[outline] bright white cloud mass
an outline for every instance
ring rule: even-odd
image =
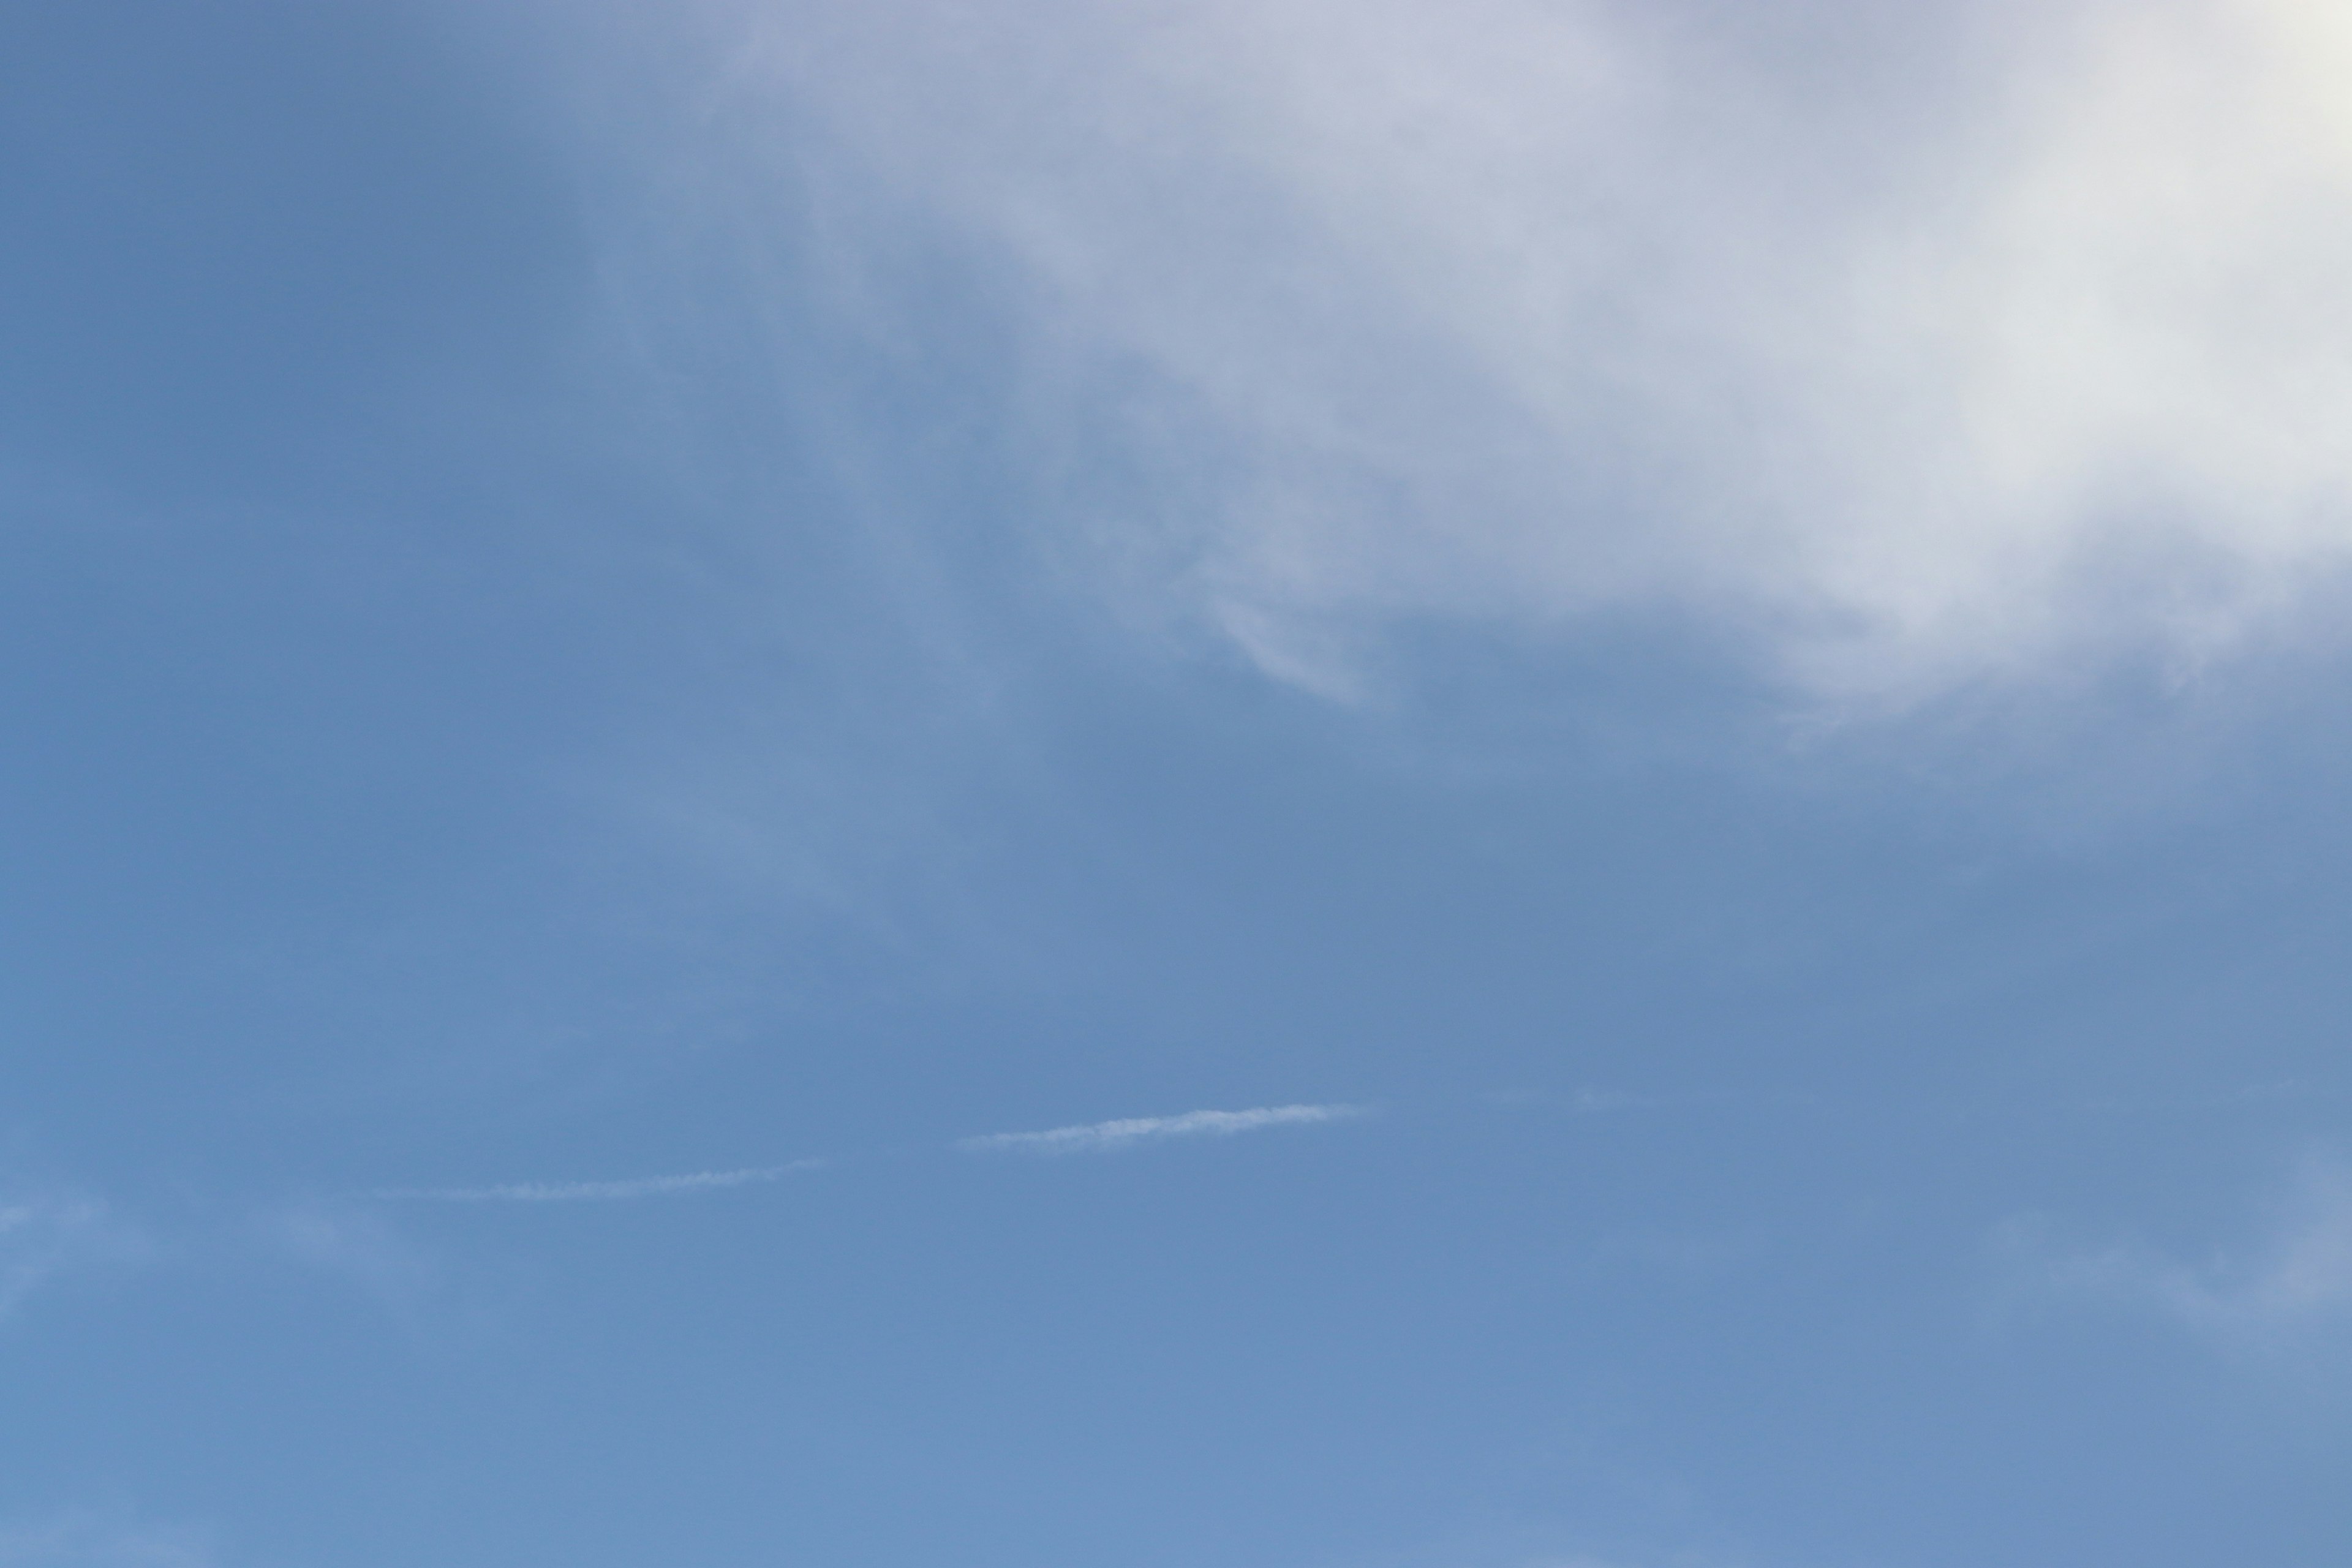
[[[1344,693],[1369,634],[1428,616],[1537,631],[1598,612],[1664,611],[1759,651],[1779,679],[1833,703],[1898,704],[1974,680],[2038,680],[2135,656],[2182,675],[2227,652],[2297,635],[2352,538],[2352,22],[2340,8],[2294,0],[1770,8],[1572,0],[1198,0],[1140,6],[1067,0],[1009,8],[911,0],[854,7],[737,1],[714,10],[734,50],[715,120],[786,146],[858,270],[916,238],[977,248],[1022,325],[1012,389],[1041,509],[1076,532],[1079,569],[1133,610],[1205,622],[1280,677]]]

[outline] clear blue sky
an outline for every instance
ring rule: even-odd
[[[2352,51],[2325,6],[2196,3],[2140,21],[2069,2],[2041,22],[1961,5],[1409,4],[879,4],[11,3],[0,5],[0,1568],[1987,1568],[1987,1564],[2313,1565],[2352,1560],[2352,1063],[2345,1049],[2352,775],[2343,716],[2352,240],[2313,210],[2352,192],[2338,93]]]

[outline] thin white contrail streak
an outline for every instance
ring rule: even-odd
[[[1239,1110],[1198,1110],[1176,1116],[1125,1119],[1039,1131],[991,1134],[960,1140],[953,1147],[967,1152],[1019,1152],[1044,1153],[1105,1152],[1171,1138],[1228,1136],[1275,1126],[1327,1122],[1367,1114],[1370,1108],[1349,1104],[1296,1104]],[[782,1165],[609,1181],[520,1183],[480,1187],[378,1189],[368,1195],[379,1200],[472,1204],[616,1201],[710,1191],[775,1181],[790,1173],[824,1165],[825,1161],[809,1158]]]
[[[793,1173],[818,1167],[825,1162],[810,1158],[777,1166],[708,1172],[623,1180],[558,1183],[522,1183],[475,1188],[383,1189],[371,1194],[380,1199],[460,1203],[614,1201],[721,1189],[774,1181]]]
[[[1128,1119],[1030,1132],[1000,1133],[963,1139],[955,1147],[966,1152],[1025,1152],[1038,1153],[1107,1152],[1142,1142],[1190,1136],[1228,1136],[1274,1126],[1325,1122],[1367,1114],[1367,1107],[1345,1104],[1299,1104],[1232,1111],[1199,1110],[1170,1117]]]

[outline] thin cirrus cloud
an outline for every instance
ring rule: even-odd
[[[59,1274],[88,1265],[129,1259],[140,1252],[138,1238],[113,1217],[104,1202],[68,1194],[30,1193],[0,1199],[0,1321],[5,1321],[34,1292]]]
[[[693,112],[670,119],[703,216],[811,201],[848,301],[896,332],[924,309],[903,258],[956,247],[1003,318],[1005,438],[1077,581],[1129,609],[1227,638],[1275,676],[1344,696],[1383,627],[1441,618],[1526,633],[1643,609],[1699,621],[1797,691],[1822,703],[1899,707],[1970,683],[2042,681],[2130,656],[2181,671],[2317,626],[2316,601],[2352,548],[2352,18],[2321,0],[2078,0],[1727,7],[1709,0],[1180,0],[1151,5],[1057,0],[994,10],[937,0],[706,0],[691,24],[621,6],[649,27],[705,26],[722,41]],[[646,255],[677,257],[667,228],[648,216]]]
[[[2316,1331],[2352,1327],[2352,1172],[2331,1161],[2314,1161],[2307,1165],[2271,1230],[2257,1245],[2192,1263],[2138,1246],[2118,1245],[2090,1250],[2053,1250],[2031,1226],[2012,1226],[2005,1240],[2030,1265],[2027,1276],[2061,1298],[2151,1307],[2186,1327],[2227,1343],[2280,1345],[2299,1342]]]
[[[1124,1119],[1037,1131],[991,1134],[959,1140],[952,1147],[965,1152],[1022,1152],[1044,1153],[1105,1152],[1172,1139],[1230,1136],[1273,1127],[1328,1122],[1368,1114],[1368,1107],[1336,1104],[1297,1104],[1237,1110],[1198,1110],[1173,1116]],[[702,1194],[778,1181],[791,1174],[834,1163],[824,1159],[804,1159],[780,1165],[604,1181],[531,1182],[467,1187],[379,1188],[367,1195],[378,1201],[466,1204],[533,1204],[620,1201]]]
[[[620,1201],[709,1192],[777,1181],[793,1173],[816,1168],[825,1162],[810,1158],[775,1166],[706,1172],[607,1181],[532,1182],[471,1187],[380,1189],[371,1195],[383,1200],[457,1203],[547,1203]]]
[[[999,1133],[967,1138],[957,1142],[957,1149],[973,1153],[1014,1152],[1046,1154],[1112,1152],[1148,1143],[1185,1138],[1226,1137],[1274,1127],[1322,1123],[1366,1115],[1365,1107],[1342,1104],[1296,1104],[1239,1110],[1198,1110],[1169,1117],[1122,1119],[1036,1131]]]
[[[88,1512],[70,1512],[46,1519],[0,1523],[0,1568],[208,1568],[216,1560],[199,1531],[159,1527]]]

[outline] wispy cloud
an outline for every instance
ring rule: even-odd
[[[1238,1110],[1198,1110],[1170,1117],[1123,1119],[1038,1131],[998,1133],[963,1139],[955,1147],[968,1152],[1001,1152],[1060,1153],[1109,1152],[1146,1142],[1179,1138],[1230,1136],[1277,1126],[1321,1123],[1365,1115],[1369,1108],[1345,1104],[1297,1104]]]
[[[99,1200],[72,1194],[41,1194],[0,1198],[0,1321],[5,1321],[30,1293],[60,1272],[81,1264],[122,1258],[137,1250],[134,1236],[111,1216],[107,1205]]]
[[[604,1181],[531,1182],[475,1187],[379,1189],[370,1195],[382,1200],[457,1203],[541,1203],[620,1201],[720,1190],[776,1181],[793,1173],[817,1168],[825,1163],[820,1159],[805,1159],[781,1165]]]
[[[128,1521],[88,1512],[69,1512],[35,1523],[0,1524],[0,1568],[205,1568],[215,1560],[199,1532]]]
[[[353,1286],[399,1321],[419,1323],[428,1305],[446,1304],[449,1282],[440,1258],[394,1226],[380,1209],[360,1201],[313,1198],[254,1215],[254,1235],[270,1251]]]
[[[2101,1299],[2154,1308],[2195,1330],[2239,1343],[2285,1342],[2324,1327],[2352,1324],[2352,1172],[2332,1163],[2315,1162],[2305,1173],[2291,1201],[2265,1237],[2252,1247],[2222,1251],[2200,1262],[2188,1262],[2140,1245],[2122,1244],[2076,1251],[2053,1247],[2030,1226],[2014,1226],[2004,1239],[2029,1260],[2029,1273],[2045,1289],[2071,1299]]]
[[[1014,463],[1100,553],[1102,586],[1200,616],[1278,676],[1343,691],[1365,632],[1436,616],[1537,628],[1641,604],[1706,610],[1809,689],[1878,701],[2082,667],[2084,651],[2155,648],[2188,663],[2295,623],[2296,602],[2351,556],[2352,309],[2336,282],[2352,264],[2352,121],[2341,86],[2352,47],[2339,8],[2302,0],[1748,7],[1621,0],[1207,0],[1170,7],[1074,0],[977,10],[932,1],[708,0],[663,11],[663,27],[720,23],[706,126],[825,196],[820,224],[866,298],[889,289],[890,261],[960,234],[1012,314],[1004,397]],[[770,211],[773,192],[708,193],[708,207]],[[675,256],[677,225],[647,218],[648,255]],[[1074,472],[1118,476],[1073,495]]]

